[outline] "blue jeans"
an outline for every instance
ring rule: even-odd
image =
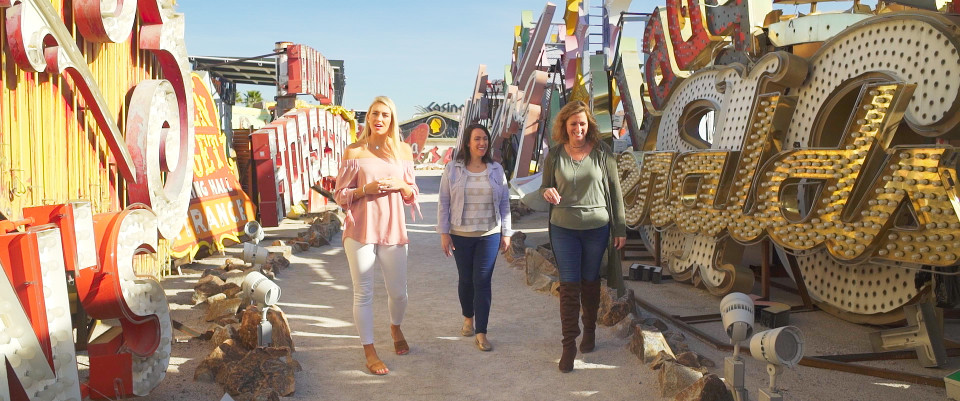
[[[455,235],[451,235],[452,242],[455,249],[453,252],[459,273],[459,281],[458,290],[463,316],[467,318],[474,317],[475,333],[486,333],[492,297],[491,282],[501,238],[501,234],[497,233],[480,237],[467,237]]]
[[[599,279],[601,265],[603,256],[609,244],[609,224],[595,229],[579,230],[569,229],[550,224],[550,240],[556,260],[561,282],[595,281]]]

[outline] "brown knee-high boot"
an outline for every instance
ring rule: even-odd
[[[558,366],[561,372],[569,372],[573,370],[574,360],[577,354],[576,339],[580,332],[579,323],[581,282],[561,282],[559,286],[559,292],[561,323],[563,337],[561,342],[563,347],[562,354]]]
[[[600,280],[594,281],[582,281],[582,293],[581,297],[583,330],[583,336],[579,348],[581,352],[586,353],[593,351],[595,347],[595,331],[599,305],[600,293]]]

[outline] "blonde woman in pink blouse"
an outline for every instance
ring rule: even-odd
[[[346,211],[343,234],[343,244],[350,268],[354,293],[353,314],[365,355],[367,368],[372,374],[383,375],[390,371],[378,356],[374,346],[373,325],[373,267],[379,265],[385,280],[395,353],[399,355],[408,354],[409,347],[400,328],[407,304],[406,270],[408,237],[405,224],[404,205],[412,206],[411,213],[419,210],[416,202],[418,191],[414,178],[411,148],[400,139],[398,124],[395,119],[396,107],[391,99],[382,96],[375,98],[368,110],[365,123],[357,142],[346,148],[336,182],[335,197],[338,204]]]

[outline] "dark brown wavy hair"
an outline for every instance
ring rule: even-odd
[[[469,143],[474,129],[479,129],[483,131],[488,140],[487,152],[481,157],[481,161],[485,163],[492,163],[493,161],[491,153],[493,142],[491,135],[487,128],[483,125],[478,123],[474,123],[465,128],[461,137],[459,145],[459,150],[454,159],[466,163],[469,161],[471,155],[469,154],[470,150]]]
[[[588,122],[586,137],[587,141],[596,144],[600,142],[599,130],[595,119],[586,103],[578,100],[565,104],[558,113],[553,123],[552,130],[552,138],[556,143],[565,144],[569,142],[569,140],[566,129],[566,124],[570,117],[582,112],[586,114]]]

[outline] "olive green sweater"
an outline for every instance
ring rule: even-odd
[[[580,162],[574,161],[567,153],[561,144],[551,149],[544,164],[541,191],[552,187],[556,188],[561,198],[560,204],[553,206],[550,215],[550,222],[560,227],[581,230],[598,228],[610,223],[612,237],[625,237],[626,233],[623,200],[619,183],[615,158],[609,151],[606,144],[599,144]],[[607,196],[609,194],[609,210]]]

